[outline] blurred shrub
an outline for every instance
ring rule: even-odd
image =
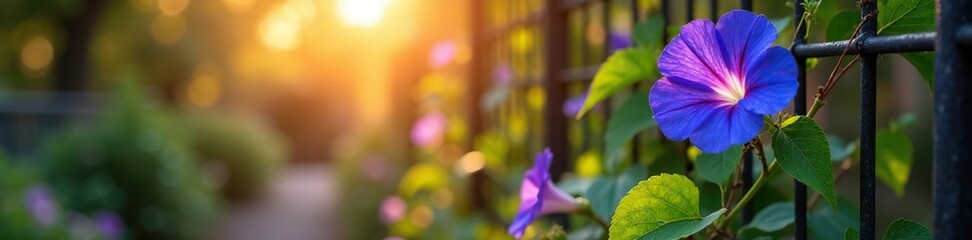
[[[198,113],[186,119],[188,130],[191,137],[191,147],[202,162],[205,170],[213,175],[215,185],[219,187],[223,195],[232,200],[242,200],[254,196],[267,188],[268,184],[281,167],[287,155],[282,137],[257,122],[238,116],[231,116],[214,113]]]
[[[37,200],[36,197],[31,198],[27,196],[28,189],[40,189],[35,174],[27,169],[12,164],[4,155],[0,152],[0,239],[67,239],[68,230],[59,218],[62,214],[56,205],[52,205],[49,198],[40,200],[45,201],[42,207],[34,203],[34,211],[31,211],[31,200]]]
[[[175,125],[170,115],[145,99],[140,91],[126,84],[113,97],[113,103],[91,122],[79,125],[49,140],[40,154],[41,173],[60,200],[64,203],[63,207],[84,214],[90,214],[104,210],[116,211],[128,227],[127,236],[136,239],[200,239],[217,215],[218,206],[215,192],[204,184],[204,176],[200,171],[194,157],[188,149],[188,139]]]

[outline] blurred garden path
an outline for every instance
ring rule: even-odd
[[[335,223],[335,183],[328,165],[319,162],[290,164],[284,168],[264,195],[249,203],[228,207],[222,219],[215,229],[213,239],[250,240],[305,240],[334,239]]]

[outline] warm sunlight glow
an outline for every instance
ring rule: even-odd
[[[339,14],[342,20],[348,25],[362,27],[368,27],[376,25],[383,17],[385,8],[388,4],[390,0],[339,0],[338,5]]]

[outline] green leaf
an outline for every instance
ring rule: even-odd
[[[899,54],[909,62],[919,73],[924,79],[928,87],[930,92],[933,93],[934,89],[934,53],[928,52],[923,52],[919,53],[903,53]]]
[[[664,20],[661,14],[654,14],[646,21],[642,21],[635,24],[632,35],[636,43],[638,48],[647,49],[661,49],[663,42],[662,35],[664,31]]]
[[[605,149],[603,158],[606,163],[605,165],[609,172],[613,172],[622,158],[617,156],[620,149],[639,132],[645,129],[656,125],[650,108],[648,99],[649,93],[646,91],[637,91],[630,96],[611,116],[607,124],[605,135]]]
[[[597,178],[588,188],[585,195],[591,201],[592,207],[595,213],[603,218],[611,218],[618,204],[629,190],[635,186],[638,182],[648,178],[647,167],[639,164],[635,164],[627,168],[623,173],[616,176],[605,176]]]
[[[889,35],[918,32],[935,31],[935,4],[934,0],[884,0],[878,2],[878,27],[878,35]]]
[[[732,174],[736,169],[742,154],[743,145],[734,145],[722,153],[714,154],[703,153],[698,156],[696,160],[696,166],[701,176],[706,180],[724,187]]]
[[[900,197],[904,195],[905,187],[908,181],[913,160],[913,146],[907,135],[901,132],[894,132],[883,129],[876,132],[876,172],[877,178],[890,188]]]
[[[932,240],[932,233],[927,227],[911,220],[903,219],[897,219],[890,224],[885,234],[883,239],[888,240],[896,240],[900,239],[915,240]]]
[[[845,230],[844,236],[844,240],[859,240],[859,233],[856,229],[849,227]]]
[[[878,1],[878,19],[878,35],[889,35],[918,32],[935,31],[935,5],[934,0],[885,0],[883,1]],[[900,55],[910,62],[922,76],[925,80],[931,92],[933,92],[934,53],[904,53]]]
[[[653,55],[657,51],[641,49],[629,48],[614,52],[600,67],[598,71],[595,75],[591,84],[589,94],[585,101],[583,106],[577,114],[578,119],[600,101],[604,100],[618,91],[626,88],[639,81],[649,78],[656,69],[656,61]]]
[[[856,10],[845,10],[835,15],[829,22],[826,31],[826,41],[845,41],[850,39],[857,25],[860,21],[860,13]]]
[[[782,128],[775,130],[772,139],[772,144],[775,155],[784,171],[806,185],[818,192],[827,199],[832,208],[836,209],[836,194],[834,188],[834,177],[830,151],[825,133],[813,120],[804,116],[795,116],[789,118],[782,123]]]
[[[765,208],[755,215],[748,226],[753,227],[765,232],[773,232],[784,228],[794,221],[794,204],[791,202],[782,202],[778,203],[775,203]]]
[[[640,183],[632,189],[628,193],[621,201],[611,222],[609,233],[610,239],[676,239],[688,236],[697,232],[709,225],[725,212],[724,208],[711,214],[704,218],[700,215],[699,204],[699,191],[692,181],[683,175],[662,174],[654,176]]]

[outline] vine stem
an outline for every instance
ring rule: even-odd
[[[719,228],[725,228],[728,224],[730,219],[740,211],[744,208],[744,207],[755,195],[762,186],[767,182],[768,182],[773,173],[778,166],[778,162],[775,160],[773,160],[768,169],[768,171],[763,171],[750,189],[742,198],[739,202],[724,218]]]

